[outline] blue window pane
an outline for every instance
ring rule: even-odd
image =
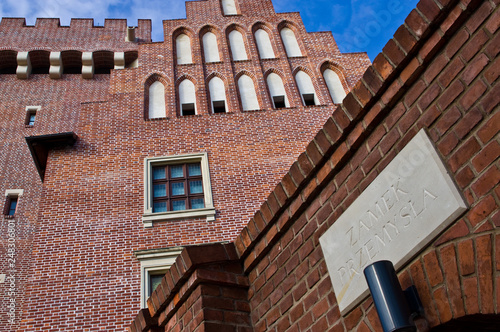
[[[167,207],[167,203],[165,202],[155,202],[153,206],[153,212],[166,212],[168,211]]]
[[[15,212],[17,205],[17,199],[11,199],[9,206],[9,211],[8,215],[12,216],[16,213]]]
[[[202,181],[200,180],[198,181],[190,181],[189,183],[190,189],[190,193],[192,194],[196,194],[203,193]]]
[[[153,197],[164,197],[167,195],[166,192],[166,185],[164,184],[155,184],[154,187],[153,193]]]
[[[197,209],[204,208],[204,199],[192,199],[191,202],[191,208],[193,209]]]
[[[201,174],[201,165],[199,164],[188,164],[188,168],[189,176],[200,176]]]
[[[166,178],[165,173],[165,168],[163,167],[157,167],[153,168],[153,180],[165,179]]]
[[[173,201],[172,206],[173,204],[173,211],[187,210],[186,209],[186,202],[184,201]]]
[[[34,125],[35,119],[35,114],[30,114],[28,126],[29,124],[30,126]]]
[[[184,187],[184,183],[172,183],[172,195],[184,195],[185,193]]]
[[[171,178],[179,178],[184,177],[184,174],[182,165],[175,165],[177,166],[172,166],[170,167],[171,173]]]

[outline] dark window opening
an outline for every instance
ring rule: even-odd
[[[213,104],[213,112],[216,113],[224,113],[226,112],[225,101],[223,100],[219,101],[214,101]]]
[[[189,103],[187,104],[182,104],[181,109],[182,107],[182,115],[184,116],[195,115],[195,104],[193,103]]]
[[[36,110],[29,110],[27,113],[26,122],[25,120],[25,125],[30,126],[34,126],[35,122],[36,114]]]
[[[316,105],[315,100],[315,95],[313,94],[302,94],[305,106],[312,106]]]
[[[201,163],[190,163],[188,164],[182,164],[168,165],[153,167],[152,182],[153,212],[155,213],[159,212],[178,211],[204,208],[204,194],[201,167]]]
[[[9,216],[14,216],[16,209],[18,201],[18,197],[16,196],[10,196],[6,198],[8,199],[7,200],[4,215]]]
[[[273,99],[275,108],[284,108],[286,107],[285,102],[285,96],[274,96]]]
[[[150,297],[154,291],[158,286],[161,282],[165,274],[165,273],[158,274],[154,274],[150,273],[149,276],[149,287],[147,297]]]

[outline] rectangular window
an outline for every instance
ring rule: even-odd
[[[315,95],[313,94],[302,94],[305,106],[314,106],[315,104]]]
[[[286,107],[285,102],[285,96],[274,96],[273,99],[275,108],[284,108]]]
[[[19,198],[23,194],[23,190],[21,189],[9,189],[11,190],[6,190],[6,191],[5,195],[6,199],[4,207],[4,216],[12,217],[16,214],[16,210],[18,206]]]
[[[224,113],[226,112],[225,101],[223,100],[219,101],[214,101],[213,104],[213,109],[214,113]]]
[[[182,104],[182,115],[185,116],[195,115],[195,104],[193,103],[188,103],[186,104]]]
[[[181,247],[174,247],[172,248],[164,248],[135,251],[134,254],[141,264],[141,308],[147,308],[147,300],[152,294],[159,284],[160,285],[165,274],[181,252],[183,248]]]
[[[41,108],[40,106],[29,106],[27,107],[26,108],[26,112],[25,125],[28,126],[34,126],[37,113]]]
[[[153,167],[153,213],[157,212],[178,211],[189,209],[193,209],[204,208],[203,200],[204,196],[203,191],[201,169],[201,165],[198,161],[197,163],[190,163],[174,165],[163,165]]]
[[[212,200],[208,162],[208,158],[206,152],[197,154],[163,157],[146,158],[145,163],[145,211],[143,216],[143,220],[145,227],[152,227],[153,221],[200,217],[205,216],[209,222],[215,220],[215,211]]]

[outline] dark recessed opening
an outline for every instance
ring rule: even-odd
[[[315,102],[315,95],[313,94],[304,94],[302,95],[304,102],[305,106],[312,106],[316,105]]]
[[[195,115],[195,104],[193,103],[188,103],[186,104],[182,104],[181,108],[182,110],[182,115],[184,116]]]
[[[29,110],[27,113],[26,119],[25,121],[25,125],[32,126],[35,124],[36,112],[36,110]]]
[[[274,96],[273,99],[274,104],[275,108],[284,108],[286,107],[285,102],[285,96]]]
[[[226,112],[225,101],[223,100],[219,101],[214,101],[213,104],[213,112],[216,113],[224,113]]]
[[[18,197],[16,196],[8,196],[4,212],[4,215],[9,216],[14,216],[16,210],[18,199]]]

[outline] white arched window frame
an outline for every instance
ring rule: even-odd
[[[149,88],[149,119],[160,118],[166,118],[165,93],[165,88],[163,84],[159,81],[155,81]]]
[[[222,0],[222,4],[224,15],[236,15],[238,14],[237,11],[235,0]]]
[[[289,107],[289,103],[283,83],[283,82],[280,76],[274,73],[270,73],[267,78],[267,82],[269,89],[270,94],[272,99],[274,108],[280,108]]]
[[[289,28],[284,28],[279,31],[288,57],[297,57],[302,56],[301,50],[297,40],[294,31]]]
[[[184,79],[179,85],[179,97],[181,114],[182,116],[191,115],[196,115],[196,97],[195,86],[193,82],[188,79]]]
[[[205,62],[209,63],[212,62],[219,62],[220,60],[220,56],[217,42],[217,38],[215,34],[211,32],[208,32],[203,35],[202,41],[203,39],[203,48],[204,50]]]
[[[177,64],[190,64],[192,63],[192,59],[191,40],[189,36],[185,34],[180,34],[176,39]]]
[[[274,52],[268,32],[263,29],[258,29],[255,33],[255,37],[257,44],[259,52],[259,55],[261,59],[266,59],[275,58],[275,56]]]
[[[212,107],[212,113],[223,113],[227,112],[227,107],[225,86],[223,80],[218,77],[213,77],[209,82],[209,88]]]
[[[235,30],[234,30],[229,33],[229,40],[231,51],[232,56],[234,61],[248,60],[248,57],[244,41],[243,36],[239,31]]]
[[[322,73],[330,93],[332,99],[335,104],[342,103],[343,99],[347,96],[339,76],[336,72],[330,69],[327,69]]]
[[[304,106],[308,106],[319,105],[319,101],[311,78],[308,74],[301,70],[296,73],[295,77],[297,84],[302,100]]]
[[[242,108],[244,111],[255,110],[261,109],[260,107],[256,93],[254,82],[250,76],[246,75],[242,75],[238,80],[238,85],[242,104]]]

